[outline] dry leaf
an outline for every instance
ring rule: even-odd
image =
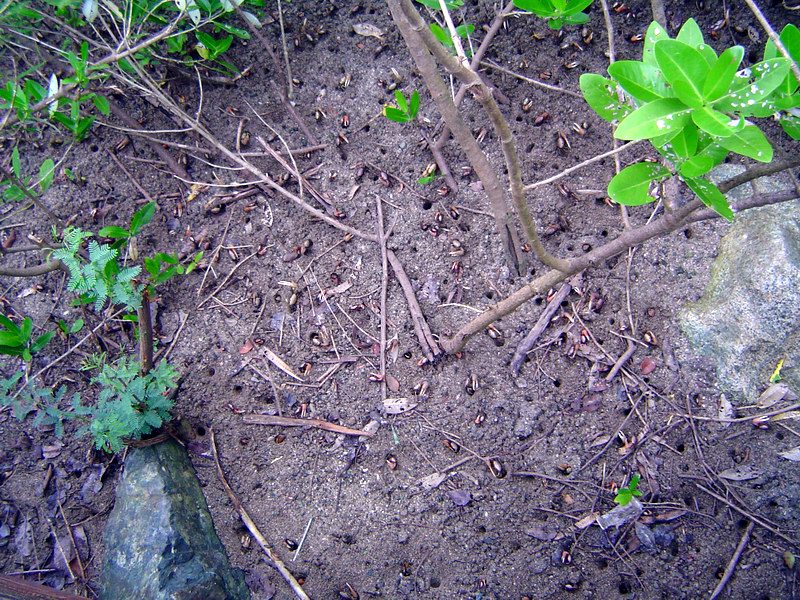
[[[386,383],[388,388],[391,392],[395,393],[399,392],[400,388],[400,384],[396,377],[388,373],[385,376]]]
[[[732,403],[728,400],[724,394],[721,394],[719,399],[718,416],[719,419],[733,419],[735,416],[735,412]],[[725,422],[721,422],[722,427],[729,427],[731,423]]]
[[[759,478],[763,473],[751,466],[745,465],[739,465],[739,466],[727,469],[719,473],[719,477],[732,481],[745,481]]]
[[[414,409],[419,404],[405,397],[399,398],[387,398],[383,403],[385,412],[391,415],[404,413]]]
[[[800,419],[800,411],[788,411],[771,417],[768,419],[773,422],[785,420],[796,420]]]
[[[757,402],[757,406],[762,409],[768,408],[774,405],[785,397],[789,391],[788,385],[784,383],[777,383],[769,386],[760,396]]]
[[[252,351],[252,350],[254,346],[253,342],[251,339],[247,339],[243,346],[240,347],[239,352],[242,355],[246,354]]]
[[[58,457],[61,453],[63,445],[56,441],[53,445],[44,445],[42,448],[43,457],[46,459],[52,459]]]
[[[389,341],[388,348],[388,356],[393,364],[397,361],[399,354],[399,341],[396,337]]]
[[[447,493],[448,496],[456,506],[462,507],[467,505],[472,501],[472,497],[470,492],[462,489],[456,489],[454,490],[448,490]]]
[[[541,541],[551,541],[555,539],[558,533],[558,529],[553,523],[538,523],[525,530],[525,534]]]
[[[439,486],[448,476],[446,473],[439,472],[435,472],[419,480],[420,485],[427,491],[433,490]]]
[[[367,37],[374,37],[381,40],[384,33],[381,29],[376,26],[369,23],[363,23],[359,24],[353,24],[352,28],[354,32],[360,35]]]
[[[796,462],[800,462],[800,446],[789,450],[779,453],[780,456],[791,461]]]
[[[611,435],[605,434],[597,437],[589,444],[589,448],[601,446],[606,444],[611,439]]]
[[[592,512],[573,524],[579,530],[585,529],[595,523],[597,518],[600,514],[597,512]]]
[[[348,194],[348,201],[349,201],[353,200],[361,188],[361,184],[357,184],[353,186],[352,186]]]
[[[265,358],[286,374],[298,381],[302,381],[302,379],[278,356],[267,347],[266,346],[262,346],[261,350]]]

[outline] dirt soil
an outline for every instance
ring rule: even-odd
[[[516,377],[509,366],[511,356],[549,301],[541,296],[470,341],[463,353],[420,366],[422,354],[402,291],[390,268],[387,304],[391,398],[404,397],[417,407],[396,416],[382,411],[381,385],[369,379],[379,368],[381,257],[378,244],[343,240],[342,232],[301,212],[282,197],[261,193],[234,201],[215,214],[205,207],[236,189],[208,188],[194,194],[172,177],[140,138],[116,152],[130,177],[108,158],[125,134],[99,126],[63,163],[84,179],[80,186],[61,175],[44,199],[61,215],[88,229],[126,222],[145,198],[134,180],[160,203],[158,214],[139,241],[140,252],[193,250],[204,240],[212,265],[164,287],[156,303],[159,347],[182,374],[176,409],[219,534],[235,566],[245,569],[254,598],[290,598],[292,594],[241,525],[216,475],[209,445],[213,427],[226,476],[245,507],[312,598],[563,598],[705,598],[716,587],[750,520],[700,489],[703,485],[790,538],[800,529],[798,467],[776,455],[797,444],[794,431],[680,418],[678,412],[716,418],[720,396],[712,369],[689,349],[675,322],[678,308],[701,295],[724,223],[697,224],[584,273]],[[487,200],[454,144],[445,151],[461,191],[440,196],[441,180],[424,187],[415,183],[431,159],[423,141],[440,120],[426,92],[422,93],[421,126],[400,126],[375,115],[392,99],[392,80],[407,93],[424,88],[383,2],[284,2],[295,105],[325,149],[295,156],[296,164],[355,228],[377,231],[376,198],[382,199],[386,225],[395,224],[389,244],[404,265],[432,331],[443,336],[523,283],[505,266]],[[64,540],[67,521],[87,535],[85,570],[90,589],[97,580],[103,554],[102,532],[123,461],[94,453],[87,438],[64,437],[16,423],[7,410],[0,415],[0,570],[5,574],[43,569],[30,577],[63,587],[65,572],[53,569],[53,531]],[[517,136],[528,184],[611,148],[610,129],[576,96],[543,89],[490,68],[484,73],[508,101],[501,105]],[[559,37],[533,18],[510,18],[487,58],[520,74],[576,93],[582,72],[606,72],[608,39],[599,6],[592,8],[592,40],[573,27]],[[259,152],[258,135],[277,149],[310,145],[267,84],[272,66],[255,40],[237,47],[231,60],[253,72],[232,86],[203,85],[203,122],[234,148],[239,124],[252,135],[248,152]],[[576,172],[556,185],[541,186],[528,196],[550,251],[574,257],[616,236],[622,229],[619,209],[605,204],[603,190],[615,167],[611,158]],[[782,556],[792,545],[757,524],[722,597],[746,599],[795,598],[798,581]],[[7,307],[36,320],[77,319],[81,310],[69,306],[61,273],[34,280],[2,281]],[[47,375],[47,384],[93,396],[79,358],[102,349],[112,354],[136,348],[129,327],[116,322]],[[581,518],[613,509],[614,489],[639,472],[645,512],[636,528],[578,528]],[[650,23],[649,2],[632,1],[611,13],[618,58],[640,58],[641,44],[634,40]],[[347,437],[311,428],[284,428],[244,423],[244,414],[276,414],[278,401],[285,416],[311,416],[354,428],[379,427],[372,438]],[[743,44],[757,61],[765,36],[742,3],[729,1],[730,24],[718,30],[715,47]],[[673,27],[693,15],[708,36],[724,15],[725,2],[666,2]],[[148,130],[175,128],[167,115],[131,95],[119,103]],[[215,167],[189,155],[187,168],[195,181],[228,184],[248,180],[245,173]],[[503,156],[489,125],[474,102],[465,102],[466,116],[499,171]],[[299,384],[273,366],[277,400],[260,353],[268,347],[302,376]],[[172,80],[167,90],[193,111],[199,99],[196,81]],[[627,348],[626,336],[640,339],[624,373],[605,384],[604,375]],[[474,0],[466,5],[479,34],[499,6]],[[12,217],[20,237],[49,229],[31,212]],[[776,27],[797,18],[777,2],[761,2]],[[755,475],[722,488],[715,474],[738,467]],[[54,360],[78,337],[51,343],[36,365]],[[369,23],[383,30],[382,40],[353,33],[352,23]],[[271,158],[252,158],[277,179],[285,172]],[[633,225],[646,222],[653,207],[630,210]],[[273,40],[281,39],[277,21],[262,31]],[[508,473],[498,479],[487,466],[493,459]],[[557,132],[566,133],[572,148],[557,149]],[[305,239],[313,243],[305,254],[288,262]],[[195,145],[195,137],[164,134],[165,138]],[[31,165],[37,165],[34,140],[26,140]],[[623,164],[655,153],[623,154]],[[215,154],[207,162],[225,166],[225,159]]]

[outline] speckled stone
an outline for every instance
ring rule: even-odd
[[[105,529],[106,554],[101,581],[101,600],[245,600],[251,597],[242,573],[232,568],[215,530],[198,480],[185,450],[172,440],[160,444],[130,451],[126,459],[124,475],[116,493],[116,502]]]
[[[795,390],[800,390],[800,216],[800,201],[755,209],[736,216],[735,221],[721,241],[718,256],[712,267],[711,278],[701,299],[680,311],[679,317],[682,329],[696,350],[715,361],[720,388],[738,403],[753,403],[768,382],[770,376],[781,358],[786,360],[782,373],[785,382]],[[754,186],[746,185],[735,190],[736,196],[752,193],[753,186],[759,192],[779,191],[792,185],[787,176],[761,178]],[[737,165],[721,165],[721,169],[715,170],[714,179],[720,181],[737,174],[744,168]]]

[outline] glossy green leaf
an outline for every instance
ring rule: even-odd
[[[800,30],[794,24],[789,24],[785,26],[780,35],[780,39],[792,58],[797,62],[800,62]],[[798,89],[798,79],[791,71],[775,91],[781,94],[792,94]],[[764,60],[782,56],[771,39],[767,41],[764,52]]]
[[[394,95],[398,107],[403,113],[408,113],[408,104],[406,98],[400,90],[395,90]]]
[[[753,159],[757,161],[766,163],[771,162],[773,155],[773,149],[766,137],[757,126],[749,125],[727,137],[719,139],[719,144],[723,147],[730,151]]]
[[[600,117],[609,122],[622,119],[631,112],[631,108],[619,100],[614,82],[595,73],[588,73],[580,76],[579,83],[584,98],[589,105]]]
[[[702,92],[703,97],[706,102],[712,102],[723,96],[729,89],[744,55],[744,48],[741,46],[735,46],[725,50],[716,61],[709,71]]]
[[[558,13],[552,4],[552,3],[546,0],[514,0],[514,5],[521,10],[536,14],[541,17],[555,17]]]
[[[784,58],[774,58],[756,64],[737,73],[727,93],[713,103],[715,109],[722,112],[735,112],[741,114],[769,96],[781,83],[789,73],[789,61]]]
[[[726,198],[718,188],[713,184],[706,180],[701,178],[695,179],[689,178],[685,178],[686,184],[700,199],[703,203],[715,211],[728,221],[733,221],[734,214]]]
[[[440,5],[439,0],[414,0],[417,2],[424,5],[433,10],[440,10]],[[463,0],[447,0],[445,4],[450,11],[454,10],[463,6]]]
[[[623,119],[613,135],[618,139],[627,140],[650,139],[672,133],[683,127],[689,119],[690,109],[677,99],[670,98],[653,101],[636,110]]]
[[[691,124],[687,124],[671,141],[672,148],[677,155],[682,158],[688,158],[692,156],[696,153],[698,145],[698,132],[696,127]]]
[[[100,113],[105,116],[109,116],[110,112],[110,105],[108,101],[105,97],[98,94],[94,94],[91,99],[93,104]]]
[[[18,146],[15,146],[12,151],[11,160],[12,171],[16,178],[21,180],[22,178],[21,164]]]
[[[654,201],[653,197],[648,194],[652,181],[663,179],[671,175],[668,169],[657,163],[641,162],[627,167],[618,173],[610,182],[608,188],[608,194],[614,201],[627,206],[633,206],[642,205]]]
[[[20,334],[21,340],[26,342],[30,339],[33,327],[33,320],[29,317],[25,317],[22,322],[20,326]]]
[[[784,131],[788,135],[794,140],[800,140],[800,117],[792,115],[786,115],[781,118],[779,122]]]
[[[420,103],[420,98],[419,94],[416,89],[412,94],[410,102],[409,115],[413,121],[414,117],[415,119],[418,112]]]
[[[447,48],[451,49],[454,48],[453,42],[448,32],[447,32],[441,27],[435,23],[431,23],[430,26],[431,31],[439,42]]]
[[[697,178],[707,173],[717,165],[721,163],[730,152],[721,146],[715,141],[711,141],[709,136],[700,132],[700,140],[699,149],[695,155],[679,165],[679,170],[680,174],[686,177]]]
[[[669,35],[661,25],[654,21],[649,26],[644,39],[642,58],[643,62],[653,67],[658,67],[654,53],[654,46],[659,40],[670,39]]]
[[[31,344],[30,351],[33,353],[39,352],[42,349],[47,345],[55,334],[54,330],[43,334],[37,337],[35,341]]]
[[[11,332],[5,331],[0,331],[0,346],[11,347],[18,346],[22,344],[22,342],[17,335]]]
[[[55,164],[51,158],[47,158],[42,163],[39,170],[38,179],[39,186],[42,193],[46,192],[52,184],[54,178]]]
[[[699,52],[685,43],[677,40],[662,40],[655,44],[655,56],[659,67],[666,80],[673,88],[677,97],[690,107],[697,108],[703,105],[703,96],[702,87],[710,69]]]
[[[406,123],[410,121],[410,119],[406,113],[394,107],[390,106],[384,106],[383,111],[384,116],[390,120],[399,123]]]
[[[707,66],[710,67],[716,62],[717,58],[716,54],[713,49],[705,43],[702,32],[694,19],[690,18],[684,24],[675,39],[688,45],[693,49],[698,51],[705,61]]]
[[[651,66],[639,61],[617,61],[608,66],[608,74],[631,96],[639,102],[644,103],[674,95],[667,87],[663,77],[657,67]]]
[[[701,129],[711,135],[717,137],[725,137],[729,136],[734,132],[734,128],[729,125],[731,119],[726,115],[707,107],[693,110],[691,114],[693,122]]]
[[[131,235],[129,231],[121,227],[115,226],[109,226],[101,228],[98,232],[98,235],[101,237],[113,239],[128,239]]]
[[[130,231],[131,235],[137,235],[145,225],[150,223],[155,213],[157,207],[156,203],[151,201],[146,204],[133,215],[131,222]]]
[[[594,0],[569,0],[564,10],[564,16],[570,16],[575,15],[579,13],[590,6]]]

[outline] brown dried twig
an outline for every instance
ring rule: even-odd
[[[364,436],[371,437],[374,433],[350,428],[319,419],[311,418],[306,419],[268,415],[251,414],[249,415],[243,415],[243,422],[250,424],[267,425],[293,427],[312,427],[339,434],[355,436]]]
[[[235,495],[226,478],[220,462],[214,431],[210,428],[210,437],[212,454],[215,462],[218,477],[224,489],[248,531],[257,542],[279,573],[289,585],[296,596],[302,600],[309,600],[308,596],[295,578],[282,561],[272,549],[240,501]]]

